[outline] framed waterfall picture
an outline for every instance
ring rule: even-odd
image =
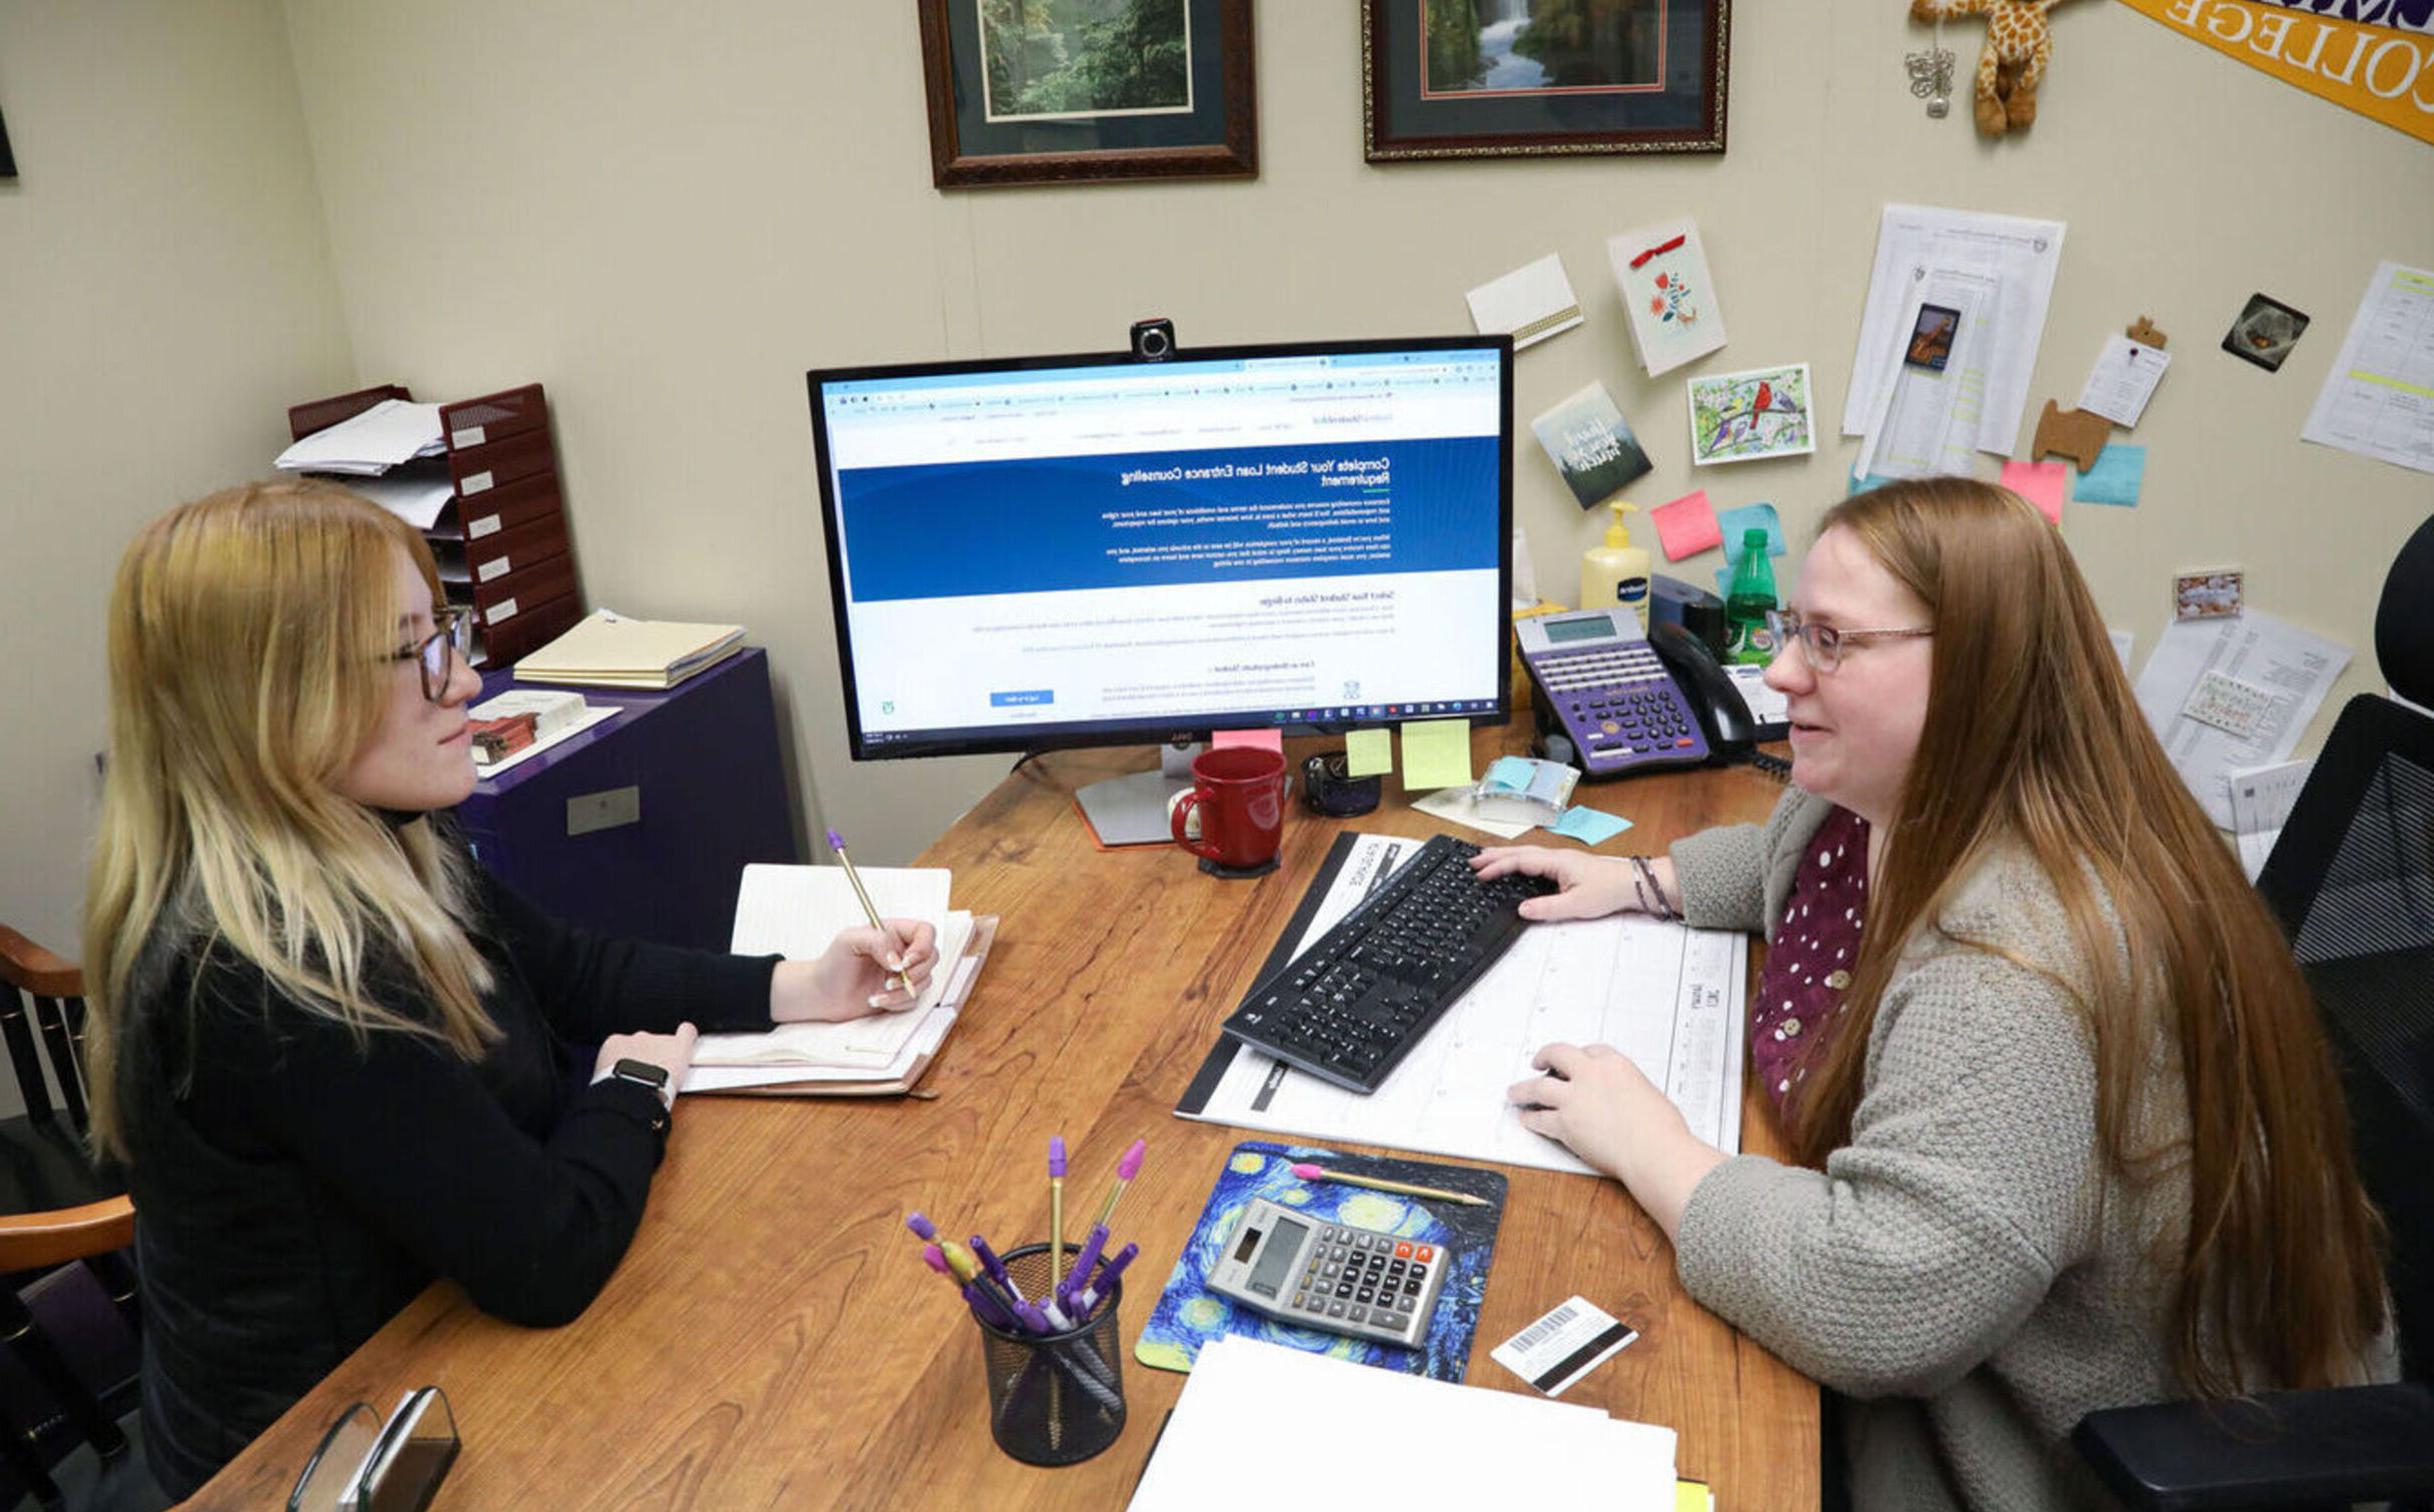
[[[1369,162],[1458,158],[1725,151],[1729,0],[1363,0],[1364,110]]]
[[[1253,177],[1257,164],[1251,0],[918,0],[935,186],[942,188],[1079,183],[1181,177]]]

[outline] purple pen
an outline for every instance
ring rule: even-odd
[[[989,1294],[973,1285],[959,1283],[959,1289],[967,1305],[976,1317],[995,1326],[1011,1330],[1018,1326],[1011,1315]],[[940,1246],[934,1243],[923,1246],[922,1255],[925,1263],[942,1275],[954,1280],[954,1272]]]
[[[826,836],[852,889],[861,903],[869,924],[882,937],[889,955],[882,963],[895,973],[889,980],[893,986],[901,990],[910,991],[909,982],[895,963],[900,957],[901,945],[883,921],[856,870],[839,833],[832,828],[826,830]]]
[[[1095,1220],[1096,1224],[1103,1228],[1110,1224],[1117,1204],[1142,1167],[1146,1152],[1146,1139],[1137,1139],[1124,1153],[1117,1166],[1115,1183]]]
[[[1024,1300],[1023,1293],[1011,1276],[1003,1262],[981,1235],[975,1234],[969,1238],[969,1247],[989,1276],[1017,1302]]]
[[[1139,1253],[1138,1243],[1129,1243],[1102,1267],[1098,1275],[1079,1294],[1077,1300],[1079,1312],[1085,1318],[1094,1311],[1107,1290]]]
[[[1104,1225],[1093,1227],[1083,1244],[1061,1290],[1071,1292],[1079,1290],[1095,1265],[1109,1236]]]
[[[918,1237],[926,1241],[936,1241],[938,1232],[933,1222],[923,1213],[917,1210],[908,1214],[905,1220],[905,1226]]]

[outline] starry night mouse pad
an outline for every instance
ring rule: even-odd
[[[1135,1358],[1153,1368],[1188,1372],[1203,1343],[1232,1332],[1302,1350],[1458,1383],[1462,1380],[1484,1298],[1486,1279],[1505,1202],[1508,1179],[1497,1171],[1407,1159],[1341,1154],[1323,1148],[1253,1140],[1236,1145],[1225,1162],[1205,1207],[1136,1342]],[[1316,1219],[1376,1229],[1443,1249],[1453,1258],[1422,1347],[1402,1347],[1294,1325],[1236,1305],[1205,1287],[1205,1278],[1249,1203],[1261,1196]],[[1484,1199],[1485,1206],[1452,1203],[1321,1180],[1307,1182],[1291,1172],[1295,1163],[1316,1163],[1335,1171],[1460,1192]]]

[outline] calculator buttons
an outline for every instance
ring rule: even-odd
[[[1409,1259],[1414,1253],[1415,1246],[1407,1241],[1398,1241],[1393,1252],[1397,1259]]]
[[[1328,1303],[1328,1316],[1332,1318],[1342,1318],[1346,1316],[1347,1306],[1341,1299]]]
[[[1424,1265],[1435,1257],[1435,1251],[1433,1247],[1425,1245],[1418,1245],[1415,1250],[1414,1258]]]
[[[1354,1306],[1349,1311],[1348,1320],[1355,1323],[1366,1324],[1369,1320],[1368,1310],[1361,1306]]]

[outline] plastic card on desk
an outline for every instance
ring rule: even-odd
[[[1321,1148],[1253,1140],[1233,1148],[1206,1205],[1136,1343],[1136,1358],[1154,1368],[1187,1372],[1203,1344],[1237,1333],[1305,1351],[1459,1383],[1475,1335],[1508,1184],[1503,1173],[1483,1168],[1341,1154]],[[1406,1348],[1300,1327],[1239,1307],[1205,1288],[1206,1276],[1254,1196],[1307,1212],[1315,1219],[1378,1229],[1441,1248],[1452,1259],[1423,1348]],[[1485,1207],[1444,1202],[1323,1181],[1305,1182],[1289,1168],[1306,1161],[1335,1170],[1484,1197]]]

